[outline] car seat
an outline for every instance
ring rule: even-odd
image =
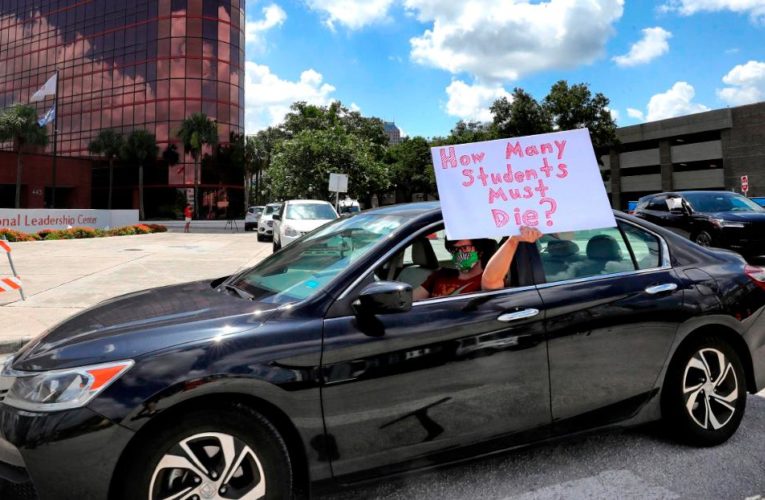
[[[580,248],[574,241],[553,239],[547,242],[545,249],[541,254],[542,263],[547,277],[556,280],[567,279],[570,266],[575,262],[581,260],[579,256]]]
[[[607,273],[606,267],[609,263],[622,261],[623,259],[620,247],[615,238],[609,235],[601,234],[592,237],[588,242],[586,248],[587,260],[583,262],[576,268],[576,277],[597,275]]]
[[[395,280],[410,284],[414,288],[418,287],[427,279],[429,275],[439,267],[438,260],[428,238],[418,238],[412,242],[412,258],[413,264],[402,269]],[[403,260],[403,251],[400,255],[401,262]],[[398,267],[403,266],[400,263]]]

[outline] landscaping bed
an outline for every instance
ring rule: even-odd
[[[94,238],[113,236],[121,236],[167,232],[166,226],[158,224],[137,224],[109,229],[101,229],[89,227],[73,227],[65,229],[45,229],[35,233],[28,233],[11,229],[4,228],[0,228],[0,238],[5,237],[8,241],[13,242],[71,239]]]

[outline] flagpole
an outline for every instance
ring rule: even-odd
[[[51,208],[55,208],[56,204],[56,179],[57,157],[57,137],[58,129],[57,124],[59,112],[57,108],[59,89],[59,70],[56,68],[56,89],[54,99],[54,118],[53,127],[54,131],[53,148],[52,173],[52,191]]]

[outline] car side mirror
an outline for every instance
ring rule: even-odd
[[[381,281],[371,283],[364,288],[359,295],[358,299],[353,303],[354,310],[359,314],[386,314],[404,312],[408,311],[412,308],[413,298],[413,293],[412,286],[407,283],[392,281]]]
[[[278,214],[273,214],[272,218],[273,220],[277,220],[277,221],[281,220],[281,216]]]

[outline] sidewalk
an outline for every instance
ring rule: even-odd
[[[271,253],[271,243],[258,243],[255,233],[211,234],[169,233],[89,239],[12,243],[12,254],[17,272],[21,276],[27,300],[22,302],[18,293],[0,293],[0,352],[9,350],[21,340],[33,337],[74,314],[101,301],[121,294],[152,287],[223,276],[252,265]],[[0,256],[0,276],[11,275],[5,256]]]

